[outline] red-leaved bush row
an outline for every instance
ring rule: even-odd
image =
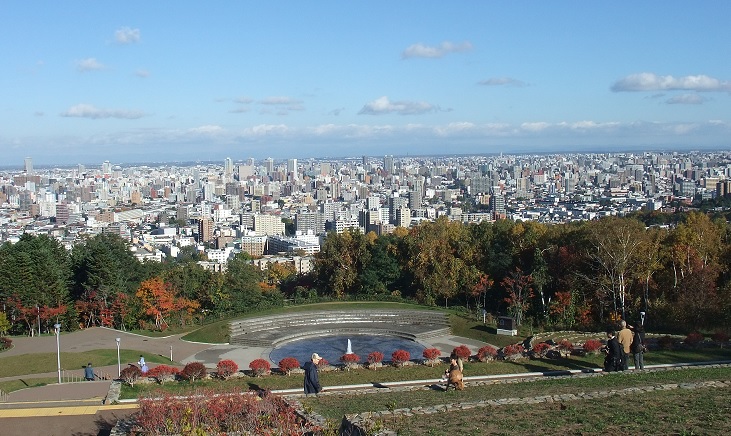
[[[495,359],[498,355],[498,351],[494,346],[487,345],[480,348],[477,353],[477,358],[480,362],[484,362]]]
[[[548,352],[551,347],[548,343],[544,342],[542,342],[533,346],[532,349],[535,355],[539,357],[545,357],[547,352]]]
[[[271,366],[267,360],[263,359],[256,359],[249,364],[249,368],[253,371],[254,375],[258,377],[267,374],[271,372]]]
[[[515,357],[522,356],[522,355],[524,351],[524,347],[520,344],[512,344],[505,346],[503,349],[503,354],[507,357]]]
[[[347,364],[355,364],[360,362],[360,356],[354,353],[349,353],[345,354],[340,357],[340,361],[341,361]]]
[[[684,340],[684,343],[688,345],[694,346],[699,344],[705,340],[704,335],[699,332],[692,332],[688,334]]]
[[[186,364],[182,371],[178,374],[185,380],[191,381],[200,380],[206,377],[207,373],[207,369],[202,363],[198,362],[191,362]]]
[[[439,349],[435,348],[427,348],[422,352],[422,356],[426,359],[430,361],[433,361],[439,359],[441,355],[441,351]]]
[[[452,354],[454,354],[461,359],[465,361],[468,360],[471,355],[471,350],[465,345],[459,345],[453,349]]]
[[[583,348],[586,352],[592,353],[597,352],[602,348],[602,344],[600,340],[596,339],[589,339],[584,343]]]
[[[179,373],[181,373],[179,369],[171,366],[162,364],[157,366],[150,369],[146,375],[148,377],[156,379],[158,383],[163,384],[168,381],[174,381]]]
[[[266,392],[260,397],[254,393],[242,393],[236,389],[222,392],[218,390],[206,389],[199,389],[183,394],[172,394],[168,392],[155,392],[139,400],[139,410],[136,414],[136,426],[132,431],[147,435],[192,434],[226,434],[235,432],[243,434],[275,435],[316,434],[321,429],[298,417],[293,408],[281,397]]]
[[[226,379],[230,377],[234,374],[238,372],[239,368],[237,363],[229,359],[225,359],[218,362],[216,369],[217,369],[217,374],[219,378]]]
[[[10,338],[4,337],[0,337],[0,350],[9,349],[12,345],[12,341]]]
[[[399,349],[393,352],[391,358],[392,356],[392,361],[395,365],[399,366],[403,366],[404,364],[410,360],[410,354],[408,351]]]
[[[722,343],[729,342],[730,337],[728,333],[721,331],[717,331],[712,335],[712,339],[716,342]]]
[[[292,370],[296,369],[300,367],[300,362],[296,358],[292,357],[286,357],[279,361],[278,366],[281,372],[285,373],[287,375],[291,374]]]
[[[371,365],[382,362],[384,358],[384,354],[382,352],[376,351],[372,351],[374,352],[369,353],[367,357],[367,362]]]

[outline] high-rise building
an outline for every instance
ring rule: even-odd
[[[27,156],[24,160],[24,166],[26,175],[32,175],[33,173],[33,169],[32,158]]]
[[[224,161],[224,175],[226,178],[230,178],[233,174],[234,168],[233,161],[232,159],[227,157]]]
[[[287,174],[293,174],[295,179],[297,179],[298,166],[297,165],[297,159],[288,159],[287,162]]]
[[[274,169],[274,163],[272,158],[267,158],[264,163],[264,165],[267,175],[271,175],[273,173]]]
[[[213,220],[209,218],[201,218],[198,222],[198,236],[199,234],[198,242],[200,243],[209,242],[213,240]]]
[[[394,160],[393,155],[387,155],[385,156],[384,157],[384,170],[390,175],[394,173]]]

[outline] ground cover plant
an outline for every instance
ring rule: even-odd
[[[525,405],[510,405],[481,409],[461,410],[455,409],[442,413],[385,420],[384,425],[397,430],[399,435],[409,436],[414,435],[447,436],[456,434],[474,436],[489,434],[510,435],[534,434],[536,429],[550,429],[550,434],[573,435],[602,434],[644,434],[665,435],[728,434],[731,430],[731,389],[698,389],[692,390],[658,391],[633,395],[553,404],[544,403]],[[621,410],[628,410],[628,403],[632,413],[616,413]]]
[[[388,410],[390,404],[396,404],[398,408],[426,407],[461,402],[474,402],[492,399],[533,397],[547,395],[614,390],[643,386],[652,386],[670,383],[683,383],[702,382],[710,380],[728,380],[731,375],[731,368],[690,368],[651,372],[633,372],[602,374],[580,377],[539,378],[528,382],[518,380],[510,383],[493,383],[477,386],[468,382],[464,391],[442,391],[441,387],[433,389],[419,389],[404,391],[379,391],[366,395],[350,395],[346,393],[321,396],[316,399],[309,398],[302,400],[303,405],[328,419],[337,419],[347,414]],[[485,414],[495,409],[476,409]]]

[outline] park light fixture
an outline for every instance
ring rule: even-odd
[[[121,369],[120,350],[120,344],[121,338],[118,337],[114,340],[116,340],[117,351],[118,369],[118,377],[121,376]]]
[[[61,375],[60,354],[60,332],[61,324],[57,323],[53,325],[55,330],[56,335],[57,349],[57,361],[58,379],[58,383],[61,384]]]

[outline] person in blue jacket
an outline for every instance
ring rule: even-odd
[[[322,388],[319,381],[318,367],[317,366],[322,359],[318,353],[313,353],[309,362],[307,362],[303,365],[304,373],[304,392],[307,396],[314,393],[316,395],[322,391]]]

